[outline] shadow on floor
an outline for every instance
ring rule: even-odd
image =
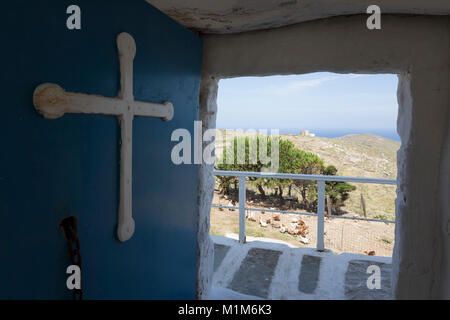
[[[297,248],[281,242],[274,243],[267,239],[253,238],[249,237],[247,243],[243,245],[239,244],[237,240],[227,237],[212,236],[215,251],[214,264],[213,291],[210,298],[215,299],[342,299],[374,300],[391,299],[391,280],[392,267],[390,258],[345,253],[337,255],[330,251],[319,252],[311,248]]]

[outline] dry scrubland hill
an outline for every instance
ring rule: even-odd
[[[288,134],[280,137],[291,141],[299,148],[306,151],[312,152],[320,156],[326,164],[334,165],[338,170],[338,175],[362,177],[389,178],[395,179],[397,175],[397,168],[396,164],[397,156],[397,152],[400,146],[400,142],[370,134],[350,135],[334,138],[310,137]],[[394,218],[395,214],[395,186],[387,185],[361,184],[353,184],[358,188],[351,195],[346,205],[343,209],[349,212],[349,214],[362,215],[361,202],[360,200],[362,192],[366,200],[367,213],[369,217],[383,216],[386,218]],[[224,146],[219,140],[216,144],[216,153],[219,158],[222,155]],[[234,131],[232,135],[238,135]],[[247,133],[244,135],[253,135]]]

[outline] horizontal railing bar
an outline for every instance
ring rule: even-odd
[[[246,207],[245,210],[252,211],[277,212],[275,213],[292,214],[302,215],[313,216],[317,216],[317,214],[315,213],[297,212],[272,209],[270,209],[250,208]],[[342,219],[357,220],[368,221],[379,222],[390,223],[394,223],[396,222],[392,220],[376,219],[366,218],[354,217],[350,217],[334,215],[326,215],[325,218]],[[212,205],[210,207],[239,210],[239,207],[232,206]]]
[[[332,215],[326,215],[326,218],[341,219],[357,220],[368,221],[379,222],[390,223],[394,223],[396,222],[392,220],[378,219],[367,218],[353,217],[344,216]]]
[[[211,207],[219,208],[230,209],[238,210],[239,208],[240,207],[230,206],[215,205],[211,205]]]
[[[303,215],[312,216],[316,216],[318,215],[314,213],[298,212],[287,211],[272,209],[268,209],[250,208],[246,207],[245,210],[250,211],[257,211],[272,212],[279,213],[292,214]],[[229,206],[215,205],[211,205],[211,207],[219,208],[234,209],[238,209],[238,207]]]
[[[282,173],[249,172],[243,171],[230,171],[214,170],[214,175],[219,176],[234,176],[238,177],[241,176],[259,178],[274,178],[281,179],[300,180],[323,181],[345,182],[364,183],[385,184],[396,185],[396,179],[371,178],[339,176],[323,175],[292,174]]]
[[[314,213],[300,212],[296,212],[279,210],[271,209],[264,209],[262,210],[258,208],[246,208],[246,210],[253,211],[260,211],[271,212],[287,214],[294,214],[312,216],[316,216],[318,215]]]

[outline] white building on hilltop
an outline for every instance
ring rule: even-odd
[[[313,133],[309,133],[309,131],[307,130],[304,130],[300,131],[300,136],[304,136],[315,137],[315,134]]]

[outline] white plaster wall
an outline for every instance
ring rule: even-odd
[[[339,17],[297,24],[292,26],[269,30],[227,35],[204,35],[204,56],[200,108],[201,118],[204,122],[204,129],[215,127],[217,80],[228,77],[310,73],[320,71],[343,73],[399,73],[399,107],[398,130],[403,142],[398,155],[398,185],[396,241],[393,259],[394,269],[393,281],[394,295],[397,299],[420,298],[449,298],[450,253],[448,231],[442,229],[443,221],[449,218],[448,207],[448,176],[449,172],[448,151],[448,113],[450,101],[449,34],[450,17],[402,16],[382,15],[382,29],[373,31],[366,29],[366,15],[346,17]],[[203,166],[200,170],[200,205],[199,219],[203,232],[209,230],[209,207],[213,192],[210,166]],[[199,235],[200,260],[205,259],[211,263],[211,255],[207,254],[211,246],[209,237]],[[199,273],[199,282],[207,283],[207,274]],[[447,191],[441,189],[446,184]]]
[[[198,264],[197,268],[198,272],[197,277],[197,298],[201,299],[209,297],[212,286],[212,282],[214,259],[214,245],[209,235],[210,223],[210,208],[212,201],[215,184],[213,173],[213,165],[208,165],[204,163],[199,167],[199,187],[198,198],[199,207],[198,219],[199,223],[198,240]],[[202,122],[202,133],[211,128],[215,128],[216,119],[218,83],[212,76],[202,75],[200,94],[200,106],[206,106],[215,111],[211,112],[206,108],[200,107],[199,117]],[[211,142],[203,142],[201,150],[205,150],[206,145]]]
[[[444,15],[450,14],[450,5],[448,0],[351,0],[248,0],[222,0],[218,1],[204,0],[146,0],[186,27],[205,33],[232,33],[275,28],[303,22],[326,18],[335,16],[366,13],[367,7],[373,4],[379,5],[384,14],[421,14]]]
[[[442,155],[441,168],[440,170],[442,174],[441,179],[441,188],[440,196],[441,208],[443,215],[441,230],[442,230],[442,236],[444,239],[443,253],[444,252],[443,270],[450,270],[450,246],[450,126],[449,128],[450,120],[450,111],[448,111],[447,120],[447,130],[446,141],[444,142]],[[450,299],[450,272],[444,272],[442,282],[442,298]]]

